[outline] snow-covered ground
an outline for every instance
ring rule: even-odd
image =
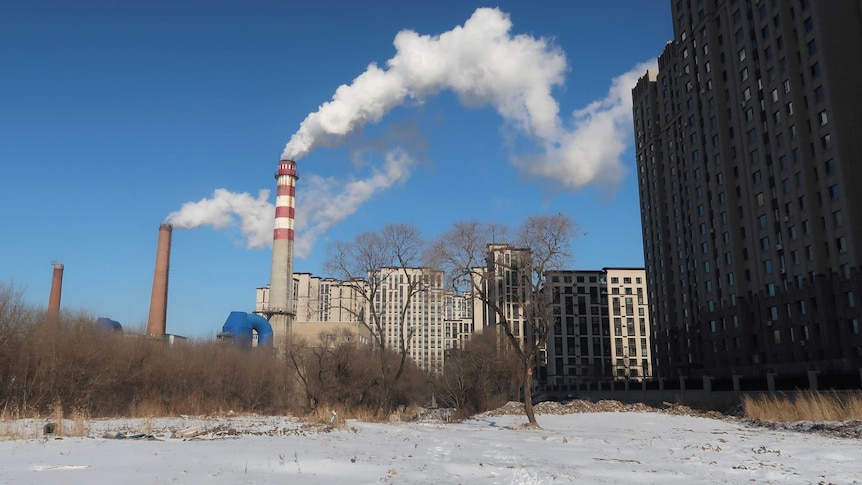
[[[259,483],[336,484],[483,484],[654,483],[661,484],[734,483],[843,484],[862,483],[862,440],[807,432],[767,429],[729,420],[651,412],[604,412],[569,414],[538,414],[541,429],[526,429],[524,416],[486,414],[458,423],[427,421],[382,424],[351,421],[337,428],[305,424],[292,418],[245,416],[194,418],[98,420],[87,423],[87,437],[43,437],[43,421],[0,422],[0,483],[31,484],[76,483],[99,484],[255,484]]]

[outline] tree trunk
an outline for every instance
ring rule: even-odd
[[[530,426],[538,428],[540,427],[536,420],[532,402],[532,374],[533,370],[531,365],[527,363],[524,375],[524,381],[523,385],[524,393],[524,410]]]

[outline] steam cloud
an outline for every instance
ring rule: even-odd
[[[558,106],[551,93],[553,87],[563,83],[566,66],[565,54],[546,39],[510,35],[512,24],[508,16],[498,9],[480,8],[464,24],[438,36],[422,35],[406,29],[395,36],[396,55],[387,61],[385,71],[373,63],[349,85],[341,85],[336,91],[332,99],[307,116],[285,147],[283,157],[297,160],[322,143],[330,144],[332,139],[346,135],[366,123],[379,121],[385,113],[409,100],[418,102],[445,89],[455,91],[464,105],[475,107],[492,105],[503,118],[513,123],[527,134],[549,142],[559,138]]]
[[[396,149],[386,154],[383,170],[372,168],[372,173],[365,179],[352,180],[342,186],[337,179],[309,175],[299,199],[295,220],[298,238],[295,243],[296,257],[305,257],[310,253],[316,239],[334,225],[353,213],[379,190],[386,189],[409,179],[411,167],[416,163],[404,150]],[[217,229],[238,226],[247,240],[247,248],[262,248],[272,244],[274,224],[274,205],[268,202],[269,190],[261,190],[256,199],[247,193],[234,194],[224,189],[217,189],[211,198],[205,198],[197,202],[184,203],[179,210],[168,215],[165,221],[180,229],[191,229],[207,225]]]
[[[655,68],[655,62],[642,63],[612,80],[607,96],[573,112],[567,124],[560,119],[558,104],[551,94],[554,88],[563,84],[567,65],[564,53],[548,39],[512,34],[509,16],[497,9],[480,8],[462,25],[437,36],[423,35],[407,30],[398,33],[393,41],[397,52],[382,68],[373,63],[350,84],[338,87],[331,99],[305,118],[284,149],[283,158],[297,160],[319,146],[338,145],[345,136],[366,124],[378,122],[392,109],[406,103],[417,103],[446,89],[456,93],[463,105],[473,108],[492,106],[508,124],[535,142],[538,152],[530,156],[513,156],[513,163],[525,174],[542,179],[572,192],[593,183],[615,190],[626,172],[621,157],[632,137],[631,90],[647,68]],[[385,164],[363,180],[343,181],[306,174],[298,197],[296,221],[296,256],[308,255],[316,239],[353,212],[376,192],[407,181],[414,161],[406,152],[398,150],[385,155]],[[185,204],[166,220],[183,229],[209,224],[217,229],[238,224],[252,249],[270,244],[274,221],[274,206],[266,201],[270,191],[261,190],[257,199],[247,194],[234,194],[218,188],[212,198]]]
[[[212,199],[205,198],[197,202],[188,202],[182,205],[179,211],[171,212],[164,221],[179,229],[190,229],[208,225],[218,230],[238,225],[246,239],[248,248],[262,248],[271,243],[274,226],[274,205],[267,201],[270,191],[265,189],[260,190],[256,199],[247,193],[236,194],[223,189],[215,189]]]

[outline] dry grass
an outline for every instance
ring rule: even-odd
[[[50,419],[54,425],[53,434],[58,437],[65,436],[65,417],[62,404],[60,401],[56,401],[51,405]]]
[[[747,396],[743,396],[742,403],[746,418],[765,421],[784,422],[811,421],[815,422],[832,421],[862,420],[862,392],[858,392],[847,394],[811,392],[806,392],[790,397],[783,395],[771,395],[754,398]]]
[[[47,322],[45,311],[26,304],[22,292],[11,285],[0,282],[0,420],[10,420],[13,414],[53,423],[55,436],[86,433],[89,419],[118,417],[141,418],[218,414],[228,412],[279,415],[299,415],[318,407],[324,415],[316,418],[328,424],[332,408],[338,412],[340,423],[345,418],[377,421],[376,411],[384,407],[379,356],[346,338],[336,349],[292,348],[282,354],[261,349],[247,351],[216,341],[191,341],[179,346],[171,346],[161,341],[127,333],[116,333],[94,326],[95,317],[82,312],[61,312],[59,322]],[[423,402],[429,393],[424,375],[414,366],[408,365],[394,390],[396,402]],[[397,354],[386,361],[397,362]]]
[[[71,425],[70,436],[77,437],[83,437],[88,435],[89,431],[89,415],[85,410],[77,409],[73,411],[71,418]]]
[[[330,425],[334,427],[344,427],[347,419],[352,419],[363,422],[369,422],[378,423],[387,422],[387,417],[382,417],[374,410],[369,409],[365,407],[356,407],[349,409],[339,406],[321,406],[305,415],[305,420],[311,423]],[[333,411],[335,412],[335,421],[332,425]]]

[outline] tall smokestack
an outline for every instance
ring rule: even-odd
[[[53,275],[47,315],[47,321],[52,324],[55,324],[59,322],[59,316],[64,266],[63,264],[55,263],[53,265]]]
[[[296,161],[282,158],[279,162],[275,177],[277,181],[277,194],[275,212],[275,226],[273,238],[272,261],[269,297],[269,308],[265,311],[273,328],[275,344],[284,344],[288,338],[295,313],[293,278],[294,226],[295,208],[295,190],[298,177],[296,173]]]
[[[166,332],[166,321],[168,286],[168,280],[172,226],[168,224],[161,224],[159,228],[159,235],[150,306],[147,328],[147,333],[150,337],[163,338]]]

